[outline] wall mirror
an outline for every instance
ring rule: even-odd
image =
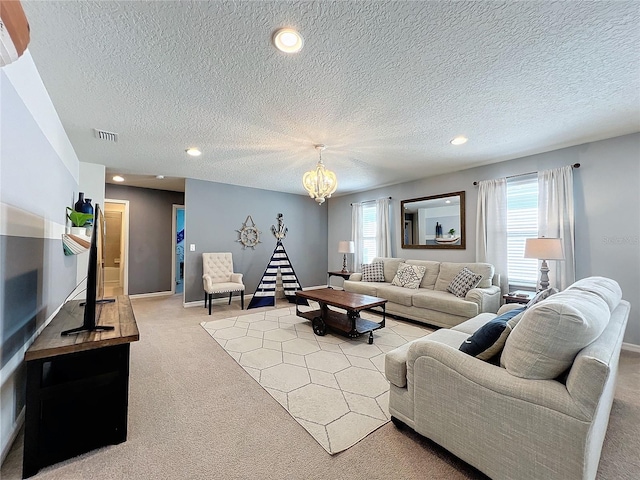
[[[411,199],[401,201],[401,217],[402,249],[465,249],[466,242],[465,233],[465,191],[457,192]]]

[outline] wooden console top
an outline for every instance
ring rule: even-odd
[[[139,333],[129,298],[126,294],[116,297],[116,302],[103,304],[97,324],[115,326],[114,330],[107,331],[83,332],[76,335],[61,336],[62,331],[81,326],[83,322],[84,307],[80,306],[81,301],[72,301],[65,303],[51,322],[42,332],[26,352],[25,359],[27,361],[83,351],[138,341]]]

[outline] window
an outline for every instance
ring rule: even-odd
[[[377,256],[377,244],[376,240],[377,222],[376,202],[370,202],[362,205],[362,254],[363,256],[362,263],[368,264],[372,262],[373,258]]]
[[[538,238],[538,185],[537,174],[515,177],[507,181],[507,239],[509,284],[512,286],[536,288],[539,274],[538,260],[524,258],[525,238]]]

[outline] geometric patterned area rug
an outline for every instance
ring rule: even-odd
[[[296,315],[295,307],[286,307],[246,315],[201,323],[204,328],[243,369],[250,375],[329,453],[333,455],[352,446],[389,421],[388,402],[389,385],[384,375],[384,357],[385,353],[416,338],[421,337],[434,330],[428,328],[387,318],[385,328],[374,331],[374,344],[368,345],[368,334],[352,339],[328,331],[324,337],[313,334],[311,322]],[[381,316],[361,311],[361,317],[379,321]],[[310,307],[300,307],[301,310],[318,309],[318,305],[310,301]]]

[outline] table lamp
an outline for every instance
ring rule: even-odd
[[[524,258],[533,258],[542,260],[540,271],[541,272],[540,283],[540,290],[545,290],[549,285],[549,281],[548,274],[549,270],[546,260],[564,260],[562,242],[560,238],[528,238],[525,242],[525,247]]]
[[[339,253],[343,253],[343,264],[342,273],[348,273],[346,254],[349,253],[354,253],[355,249],[355,245],[353,241],[339,241],[339,245],[338,250]]]

